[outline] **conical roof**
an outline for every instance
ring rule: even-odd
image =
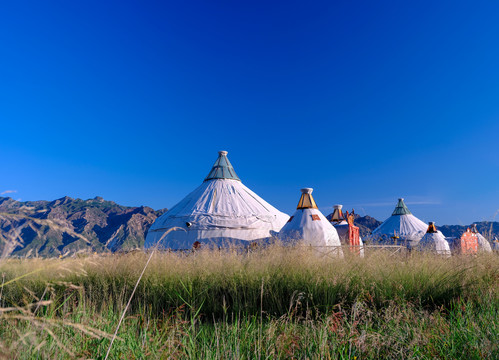
[[[302,194],[299,201],[297,208],[298,209],[303,209],[312,208],[317,209],[317,206],[314,199],[312,195],[313,189],[311,188],[305,188],[301,189]]]
[[[427,231],[428,225],[413,215],[406,206],[402,198],[400,198],[394,211],[391,216],[387,219],[379,226],[372,233],[368,238],[371,242],[396,243],[406,245],[410,247],[415,246]]]
[[[291,243],[298,242],[315,247],[332,247],[332,252],[342,257],[341,243],[337,231],[317,207],[312,195],[313,188],[303,188],[298,208],[293,215],[280,231],[278,237],[285,243]],[[304,195],[307,195],[303,202]]]
[[[271,232],[278,232],[290,217],[279,211],[248,188],[241,182],[227,158],[227,151],[221,151],[218,158],[209,174],[201,185],[155,221],[148,232],[145,243],[146,248],[154,246],[168,229],[175,227],[179,227],[185,231],[170,232],[162,241],[159,247],[174,249],[189,249],[197,242],[204,246],[221,246],[229,244],[246,244],[250,241],[267,239],[271,236]]]
[[[219,155],[212,168],[210,172],[204,181],[216,179],[229,179],[236,180],[240,181],[240,180],[227,157],[228,151],[218,151]]]
[[[428,225],[427,233],[436,233],[437,231],[436,227],[434,223],[435,222],[429,222],[429,227]]]
[[[345,218],[343,214],[342,209],[343,205],[335,205],[333,206],[334,210],[331,218],[331,222],[339,223],[345,221]]]
[[[403,198],[399,198],[398,201],[397,205],[394,210],[392,214],[392,216],[399,215],[407,215],[411,214],[411,213],[405,204]]]

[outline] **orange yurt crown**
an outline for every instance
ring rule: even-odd
[[[435,225],[434,222],[430,222],[427,230],[427,233],[437,233],[437,230]]]

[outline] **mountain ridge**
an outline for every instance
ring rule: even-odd
[[[156,218],[163,214],[167,209],[156,210],[145,206],[135,207],[123,206],[99,197],[83,200],[66,196],[52,201],[45,200],[20,202],[8,197],[0,198],[0,252],[5,255],[9,253],[18,256],[56,256],[68,253],[87,252],[113,252],[119,250],[129,250],[142,247],[144,242],[145,234]]]

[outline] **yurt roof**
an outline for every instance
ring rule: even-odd
[[[240,181],[240,180],[235,171],[232,165],[227,157],[228,151],[219,151],[219,156],[217,159],[210,172],[207,176],[204,181],[216,179],[229,179],[236,180]]]
[[[407,207],[404,202],[404,199],[399,197],[397,205],[394,210],[392,214],[392,216],[401,215],[407,215],[412,214]]]
[[[345,217],[342,211],[342,209],[343,205],[338,204],[333,206],[334,209],[333,213],[331,217],[331,222],[340,223],[344,222],[346,223]]]

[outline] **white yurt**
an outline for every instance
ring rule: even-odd
[[[364,248],[362,239],[359,233],[359,228],[353,225],[353,210],[352,214],[348,215],[351,219],[351,225],[347,220],[345,216],[342,211],[343,205],[333,205],[334,210],[331,218],[331,222],[337,231],[341,243],[344,247],[349,246],[351,250],[354,254],[358,254],[360,257],[364,257]],[[355,240],[350,238],[358,235],[358,244],[354,244]]]
[[[369,237],[369,241],[388,244],[394,243],[408,246],[410,248],[414,247],[425,234],[427,230],[427,224],[426,224],[411,213],[405,204],[403,198],[400,198],[395,209],[390,217],[374,230]]]
[[[492,252],[492,248],[489,242],[484,236],[480,234],[477,228],[476,224],[472,224],[470,230],[477,235],[478,249],[478,251],[487,252]]]
[[[340,239],[336,230],[326,217],[320,212],[312,195],[313,188],[305,188],[300,190],[302,193],[295,213],[291,217],[278,234],[279,239],[286,244],[290,244],[299,243],[316,247],[321,251],[326,251],[330,254],[338,256],[343,256]]]
[[[145,242],[145,248],[152,248],[167,230],[173,227],[180,227],[185,231],[174,231],[165,236],[159,246],[164,249],[183,250],[201,246],[209,246],[246,245],[253,241],[270,239],[271,232],[278,232],[290,217],[276,209],[243,184],[235,172],[227,157],[227,151],[220,151],[218,158],[202,184],[172,208],[155,221],[149,230]]]
[[[492,243],[491,247],[494,252],[499,252],[499,239],[496,237],[495,237]]]
[[[426,233],[417,245],[417,249],[421,251],[426,251],[431,252],[448,257],[451,256],[451,250],[449,244],[446,239],[444,235],[439,231],[435,228],[434,222],[430,222]]]

